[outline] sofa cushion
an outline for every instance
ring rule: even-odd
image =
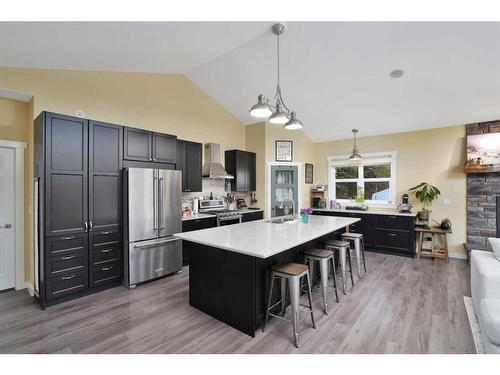
[[[476,310],[480,311],[480,302],[485,298],[500,298],[500,262],[496,260],[492,252],[486,251],[473,250],[471,253],[471,290],[472,296]]]
[[[500,261],[500,238],[488,238],[489,242],[492,247],[494,255],[495,255],[496,259]]]
[[[482,328],[484,332],[491,342],[497,345],[500,345],[500,299],[493,299],[487,298],[482,300],[480,305],[480,309]]]

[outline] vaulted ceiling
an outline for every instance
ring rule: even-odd
[[[281,37],[281,84],[286,104],[295,110],[304,124],[304,131],[315,141],[350,137],[351,128],[358,128],[362,136],[455,125],[500,119],[500,23],[316,22],[289,22],[287,32]],[[247,113],[260,93],[273,97],[276,83],[276,40],[270,29],[272,23],[254,22],[212,23],[168,22],[164,23],[0,23],[0,66],[9,67],[169,73],[183,73],[245,124],[257,122]],[[401,69],[405,72],[401,78],[390,78],[390,71]]]

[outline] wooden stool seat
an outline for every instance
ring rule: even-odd
[[[272,267],[271,269],[272,271],[281,273],[289,275],[297,276],[302,274],[308,270],[308,268],[306,265],[298,263],[283,263]]]
[[[341,233],[341,237],[350,238],[359,238],[363,237],[363,234],[359,233],[350,232],[346,232],[342,234]]]
[[[324,243],[328,246],[343,247],[350,247],[350,246],[349,242],[337,240],[329,240]]]
[[[332,257],[332,251],[323,249],[319,249],[315,248],[313,249],[309,249],[305,251],[304,252],[305,255],[307,255],[320,258],[325,258]]]

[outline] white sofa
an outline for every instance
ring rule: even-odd
[[[471,291],[474,305],[478,318],[481,329],[482,339],[487,353],[495,353],[500,354],[500,261],[495,257],[493,252],[474,250],[471,253]]]

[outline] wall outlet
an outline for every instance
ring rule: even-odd
[[[451,203],[451,202],[449,198],[443,198],[443,205],[450,205]]]

